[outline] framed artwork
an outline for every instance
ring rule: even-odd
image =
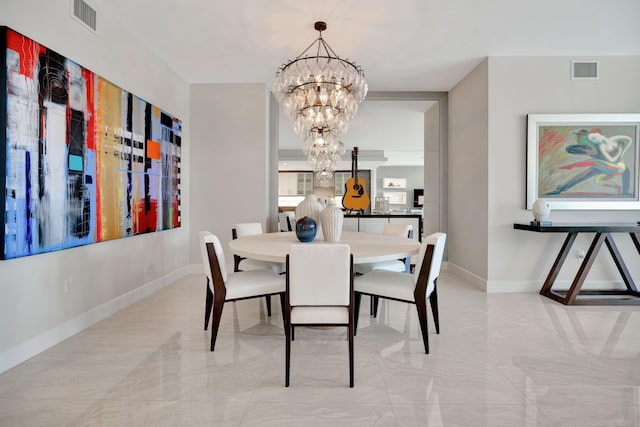
[[[401,189],[407,188],[406,187],[406,179],[404,178],[383,178],[383,188],[388,189],[396,188]]]
[[[413,192],[414,193],[413,206],[417,208],[419,207],[423,207],[424,203],[424,189],[414,189]]]
[[[0,184],[5,223],[0,230],[0,259],[15,258],[179,227],[181,223],[180,189],[181,171],[181,143],[182,121],[56,52],[6,27],[0,27]]]
[[[527,119],[527,209],[531,209],[536,199],[546,199],[552,210],[640,209],[639,173],[640,157],[638,142],[640,138],[640,114],[528,114]]]
[[[383,192],[383,197],[388,198],[389,200],[389,204],[402,204],[402,205],[406,204],[406,192]]]

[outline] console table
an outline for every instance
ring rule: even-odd
[[[555,261],[542,287],[540,294],[566,305],[640,305],[640,294],[614,241],[611,233],[628,233],[640,255],[640,225],[632,224],[592,224],[566,225],[562,224],[545,226],[515,223],[513,229],[545,233],[567,233],[567,236]],[[600,248],[605,243],[619,271],[627,289],[617,290],[580,290]],[[594,238],[579,269],[568,291],[559,291],[551,289],[567,257],[576,238],[579,233],[595,233]]]

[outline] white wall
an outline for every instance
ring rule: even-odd
[[[182,227],[178,229],[101,243],[88,246],[0,262],[0,373],[179,277],[188,263],[189,178],[182,174]],[[100,11],[98,18],[100,35],[94,35],[70,17],[69,0],[3,0],[0,22],[75,61],[114,83],[183,120],[182,170],[189,170],[188,101],[188,84],[143,45],[107,11]],[[71,292],[64,294],[64,280],[71,280]]]
[[[202,230],[210,231],[219,237],[225,249],[228,264],[233,262],[227,244],[231,237],[231,230],[237,222],[261,222],[265,231],[268,215],[268,196],[270,192],[269,146],[267,134],[268,94],[265,84],[193,84],[191,88],[191,143],[194,154],[191,165],[191,231],[190,260],[193,265],[202,263],[197,237],[197,233]]]
[[[441,209],[444,195],[442,191],[443,185],[446,181],[446,177],[442,176],[444,172],[441,166],[443,151],[440,145],[440,141],[442,129],[440,127],[440,101],[431,106],[424,114],[424,165],[423,184],[424,191],[423,220],[423,233],[425,236],[436,232],[446,231],[445,223],[441,220],[443,215]]]
[[[464,276],[483,289],[487,280],[488,216],[488,179],[489,141],[488,122],[489,112],[488,75],[490,71],[486,59],[450,91],[449,96],[448,188],[448,233],[447,244],[449,268]]]
[[[640,113],[640,57],[602,57],[598,58],[560,57],[492,57],[488,59],[489,117],[488,138],[489,156],[488,207],[489,211],[488,232],[488,289],[498,291],[521,290],[538,290],[556,256],[565,236],[552,234],[542,234],[513,230],[513,222],[529,222],[532,218],[531,211],[525,210],[526,182],[526,115],[532,113]],[[550,219],[556,223],[614,222],[634,223],[640,219],[639,211],[553,211]],[[604,246],[587,278],[586,287],[598,282],[622,282],[607,250]],[[569,80],[571,59],[600,60],[600,78],[596,80]],[[640,282],[640,259],[627,235],[613,235],[635,280]],[[574,276],[578,266],[577,258],[572,255],[567,261],[559,279],[566,282]],[[581,235],[573,247],[578,250],[586,250],[593,236]],[[457,158],[451,161],[458,170]],[[452,116],[460,119],[456,110]]]
[[[391,210],[406,209],[414,209],[413,198],[413,189],[422,189],[424,184],[424,166],[380,166],[376,169],[375,178],[376,183],[375,188],[377,189],[376,194],[372,192],[370,197],[373,207],[376,195],[381,197],[383,192],[402,192],[406,193],[406,203],[402,205],[398,204],[389,205]],[[402,189],[387,189],[383,188],[383,178],[406,178],[406,187]]]

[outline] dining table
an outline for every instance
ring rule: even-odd
[[[342,231],[340,241],[334,243],[344,243],[349,245],[354,258],[354,264],[368,263],[401,259],[418,254],[421,245],[418,241],[404,237],[367,232],[356,232]],[[247,258],[271,262],[285,263],[292,244],[331,244],[331,242],[325,242],[322,235],[317,236],[312,242],[302,243],[297,239],[295,232],[274,232],[240,237],[229,242],[229,248],[233,254]]]

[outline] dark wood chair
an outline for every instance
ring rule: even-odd
[[[221,244],[217,236],[207,232],[202,235],[202,249],[203,262],[208,285],[207,302],[205,317],[205,330],[207,326],[209,313],[213,315],[212,320],[211,341],[210,350],[214,351],[218,331],[225,302],[235,301],[274,295],[280,296],[284,319],[284,302],[285,281],[284,276],[265,269],[227,273],[224,254]]]
[[[234,272],[255,270],[258,269],[265,269],[270,270],[278,274],[284,274],[285,270],[285,266],[284,263],[279,263],[256,260],[245,258],[234,254]],[[239,237],[254,235],[263,233],[262,224],[260,223],[238,223],[232,230],[232,239],[236,239]],[[268,316],[271,316],[271,299],[268,295],[265,299]]]
[[[446,233],[436,233],[427,237],[422,243],[418,257],[415,274],[411,274],[382,270],[375,270],[357,277],[354,283],[355,293],[356,327],[357,331],[359,309],[362,295],[400,301],[416,305],[425,351],[429,354],[426,301],[428,297],[432,310],[436,331],[439,335],[439,322],[437,296],[437,280],[440,271],[446,239]]]

